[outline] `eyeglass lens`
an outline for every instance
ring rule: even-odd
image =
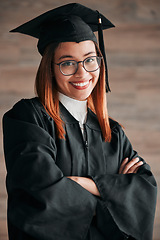
[[[63,74],[66,75],[71,75],[75,74],[78,68],[78,64],[81,63],[74,60],[66,60],[59,64],[60,65],[60,69]],[[99,67],[101,62],[101,58],[96,56],[92,56],[94,57],[89,57],[87,58],[83,61],[82,62],[83,66],[86,71],[91,72],[96,71]]]

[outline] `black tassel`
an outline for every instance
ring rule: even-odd
[[[102,53],[105,65],[106,82],[106,92],[110,92],[109,91],[111,92],[109,85],[108,76],[108,72],[107,63],[105,51],[104,42],[103,35],[102,20],[99,12],[97,10],[98,16],[98,31],[99,45],[101,52]]]

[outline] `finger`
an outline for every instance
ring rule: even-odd
[[[139,158],[138,157],[133,159],[128,163],[127,163],[122,172],[124,174],[126,174],[131,167],[133,167],[137,162],[138,164]]]
[[[142,164],[135,169],[134,173],[137,173],[138,169],[139,171],[140,166],[141,166],[145,163],[142,161],[141,160]]]
[[[143,162],[141,161],[137,163],[132,167],[128,170],[126,174],[132,173],[136,173],[141,165],[143,165]]]
[[[139,168],[138,166],[134,171],[133,173],[137,173],[137,172]]]
[[[121,174],[123,170],[129,159],[127,158],[125,158],[122,163],[119,170],[119,174]]]

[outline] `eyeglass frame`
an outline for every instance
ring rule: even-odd
[[[66,60],[59,63],[53,63],[57,65],[58,65],[61,73],[65,76],[71,76],[75,74],[78,70],[78,64],[81,63],[82,63],[82,65],[85,70],[85,71],[89,72],[93,72],[97,71],[100,67],[101,63],[101,60],[104,58],[101,56],[91,56],[86,58],[82,61],[70,60]],[[65,62],[68,61],[76,62],[77,66],[76,71],[72,74],[64,74],[61,69],[61,66],[60,65]],[[99,59],[100,59],[100,64],[96,70],[90,71],[86,70],[85,65],[84,67],[84,62],[89,58],[93,58],[91,57],[95,57]]]

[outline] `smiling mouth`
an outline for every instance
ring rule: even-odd
[[[88,81],[87,82],[75,83],[71,83],[75,86],[79,86],[82,87],[88,84],[90,82]]]
[[[89,81],[81,82],[71,82],[72,86],[76,88],[77,89],[81,90],[87,88],[89,85],[91,80],[87,80]]]

